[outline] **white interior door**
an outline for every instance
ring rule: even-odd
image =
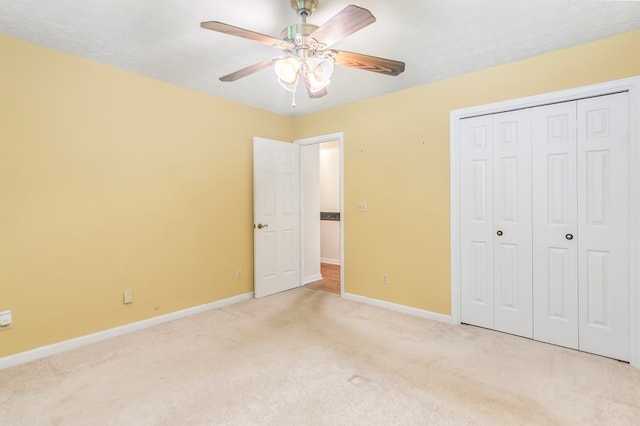
[[[578,238],[577,196],[576,145],[576,101],[532,108],[533,210],[533,279],[534,339],[571,348],[578,349]]]
[[[299,145],[255,137],[253,143],[254,211],[254,296],[261,297],[290,289],[300,285],[300,244]]]
[[[534,338],[630,362],[636,368],[640,367],[640,296],[638,259],[640,227],[640,160],[640,126],[637,119],[640,102],[640,77],[626,79],[455,111],[451,112],[451,179],[452,317],[454,321],[494,328],[494,288],[495,265],[492,258],[496,242],[487,237],[486,225],[495,215],[495,159],[491,155],[494,128],[489,125],[490,117],[503,111],[531,110],[533,127],[532,180],[532,257]]]
[[[623,360],[629,360],[629,219],[630,176],[629,171],[629,93],[620,93],[613,95],[597,97],[578,101],[578,175],[579,225],[578,236],[579,252],[578,256],[579,308],[580,325],[579,330],[580,349],[589,352]]]
[[[494,242],[493,249],[495,324],[496,330],[526,337],[532,337],[532,296],[531,193],[531,114],[529,110],[517,110],[493,115],[493,230]]]
[[[493,220],[493,154],[492,150],[493,140],[493,122],[491,116],[482,116],[460,120],[461,143],[460,150],[460,188],[462,196],[460,200],[460,259],[462,267],[460,273],[461,289],[461,322],[488,328],[494,328],[494,295],[493,252],[494,237]]]

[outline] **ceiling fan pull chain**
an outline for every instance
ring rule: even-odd
[[[296,107],[295,97],[295,93],[297,92],[293,91],[292,92],[292,102],[291,107],[294,108]]]

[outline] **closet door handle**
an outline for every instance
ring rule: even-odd
[[[569,233],[565,235],[565,237],[567,240],[571,240],[575,237],[571,234]]]
[[[498,229],[497,234],[498,236],[502,236],[503,235],[503,231],[499,230]]]

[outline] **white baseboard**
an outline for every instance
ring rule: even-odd
[[[312,282],[319,281],[317,280],[322,280],[323,278],[321,274],[316,274],[318,275],[308,276],[310,277],[305,277],[302,279],[302,283],[301,285],[303,286]]]
[[[339,265],[341,264],[340,259],[332,259],[326,258],[322,258],[321,257],[320,262],[323,263],[334,265]]]
[[[341,296],[346,299],[355,301],[387,309],[428,319],[445,323],[452,324],[452,317],[449,315],[442,314],[402,305],[362,296],[349,293],[345,293]]]
[[[171,321],[189,316],[235,304],[253,298],[253,292],[237,296],[202,305],[197,306],[132,323],[95,333],[79,337],[53,344],[40,347],[34,349],[0,358],[0,370],[33,361],[83,346],[94,343]]]

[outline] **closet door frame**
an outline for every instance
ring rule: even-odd
[[[461,300],[460,294],[461,290],[460,283],[461,270],[460,253],[461,249],[460,238],[460,166],[459,162],[460,152],[460,142],[459,121],[465,118],[545,105],[622,92],[629,92],[629,108],[630,126],[629,131],[630,165],[630,221],[629,226],[630,236],[629,281],[630,325],[630,364],[636,368],[640,368],[640,76],[597,84],[495,103],[450,111],[450,155],[451,231],[451,321],[455,324],[460,324]]]

